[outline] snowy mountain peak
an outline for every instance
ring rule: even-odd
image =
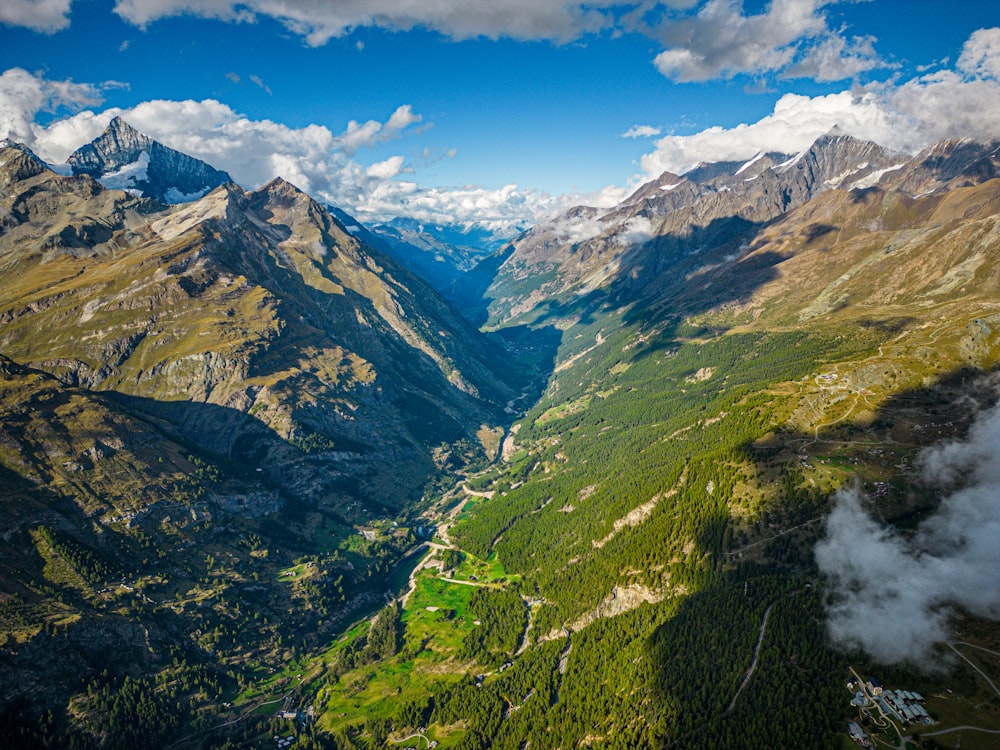
[[[165,146],[133,127],[120,117],[114,117],[102,134],[70,155],[67,161],[74,174],[87,174],[102,182],[108,188],[123,190],[169,203],[185,202],[196,199],[222,184],[232,181],[228,174],[214,168],[202,161]]]

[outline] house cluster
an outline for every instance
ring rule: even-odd
[[[906,723],[919,722],[928,725],[934,722],[922,704],[924,699],[919,693],[905,690],[884,690],[880,697],[880,704],[884,713],[890,713]]]
[[[281,737],[275,734],[274,740],[278,749],[283,750],[291,746],[295,739],[293,735],[289,735],[288,737]]]
[[[883,716],[896,719],[906,724],[919,722],[926,725],[935,723],[923,705],[924,697],[917,692],[901,689],[893,690],[885,689],[876,677],[869,677],[863,684],[853,679],[847,683],[847,688],[854,693],[850,704],[860,709],[862,714],[871,721],[872,717],[869,707],[878,707]],[[858,723],[850,722],[848,728],[851,737],[860,747],[874,747],[873,743]]]

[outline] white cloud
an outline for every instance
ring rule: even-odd
[[[412,125],[422,121],[422,116],[414,113],[411,106],[409,104],[398,107],[393,113],[386,124],[386,131],[398,132]]]
[[[385,124],[372,120],[362,123],[352,120],[348,124],[346,130],[339,136],[338,143],[345,152],[352,155],[364,147],[370,147],[383,142],[398,139],[405,128],[422,121],[422,116],[414,113],[410,105],[402,105],[395,110]]]
[[[627,131],[621,134],[621,138],[629,138],[633,139],[655,137],[660,135],[661,131],[659,128],[647,125],[639,125],[637,124],[628,129]]]
[[[404,32],[418,26],[437,31],[456,40],[484,37],[495,39],[502,37],[527,40],[548,39],[566,42],[608,26],[614,20],[609,10],[615,0],[592,0],[586,3],[569,0],[494,0],[490,2],[470,2],[466,0],[340,0],[334,3],[323,0],[299,0],[293,3],[282,0],[118,0],[114,11],[128,22],[143,27],[160,18],[183,14],[233,21],[251,21],[260,16],[273,17],[294,33],[303,36],[309,45],[318,47],[359,27],[377,27]]]
[[[953,442],[926,452],[921,456],[925,479],[935,487],[953,487],[957,480],[962,486],[946,495],[936,513],[923,521],[912,536],[903,536],[879,524],[864,511],[856,491],[841,491],[827,523],[826,537],[816,548],[816,560],[830,582],[829,631],[835,640],[848,646],[862,648],[884,663],[927,663],[932,647],[950,637],[948,622],[952,606],[959,606],[978,616],[1000,620],[1000,463],[1000,409],[995,408],[979,416],[967,440]]]
[[[616,243],[626,246],[642,244],[650,241],[654,236],[652,225],[650,220],[643,216],[636,216],[627,220],[615,237]]]
[[[557,218],[557,219],[547,226],[560,243],[573,244],[579,244],[599,236],[609,227],[592,212],[574,212]]]
[[[1000,27],[976,30],[966,43],[956,66],[959,71],[971,77],[1000,79]]]
[[[878,64],[878,56],[874,48],[875,36],[854,37],[849,41],[840,36],[827,36],[814,46],[806,50],[801,60],[794,64],[783,73],[788,78],[809,78],[819,81],[836,81],[854,77],[875,67],[892,67],[887,64]]]
[[[986,140],[1000,136],[1000,79],[991,74],[1000,66],[1000,32],[990,29],[975,32],[964,45],[958,71],[943,70],[903,82],[873,83],[837,93],[813,97],[791,94],[784,95],[777,101],[771,114],[753,123],[746,123],[730,128],[715,127],[687,136],[670,135],[658,140],[655,150],[641,157],[644,179],[651,179],[666,171],[684,173],[701,162],[749,159],[760,151],[794,152],[806,149],[815,139],[837,126],[847,133],[898,150],[911,153],[941,139],[968,137]]]
[[[378,162],[371,165],[366,169],[366,174],[371,177],[375,177],[381,179],[390,179],[401,173],[404,161],[404,157],[400,156],[393,156],[381,162]]]
[[[54,33],[68,27],[70,23],[69,13],[72,0],[4,0],[0,5],[0,23],[12,26],[21,26],[45,33]]]
[[[377,137],[382,129],[382,123],[372,120],[362,123],[350,120],[346,129],[339,137],[339,144],[347,154],[354,154],[363,147],[375,145]]]
[[[35,76],[20,68],[11,68],[0,74],[0,139],[7,138],[24,143],[30,147],[34,148],[36,127],[34,123],[35,115],[40,112],[54,113],[66,109],[75,111],[87,106],[95,106],[102,101],[100,87],[92,84],[78,84],[71,81],[50,81]]]
[[[744,15],[742,0],[708,0],[694,15],[669,17],[648,31],[668,47],[653,60],[659,71],[667,77],[680,82],[704,81],[744,74],[758,75],[779,73],[789,76],[818,76],[820,80],[841,80],[883,65],[875,51],[871,37],[856,38],[850,43],[829,27],[822,9],[832,0],[772,0],[766,11],[757,15]]]

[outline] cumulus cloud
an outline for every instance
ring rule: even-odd
[[[472,186],[426,188],[399,176],[412,170],[403,156],[394,156],[365,166],[356,156],[362,148],[405,136],[423,118],[408,105],[397,107],[384,122],[351,123],[339,134],[320,124],[295,129],[269,120],[252,120],[217,100],[187,101],[152,100],[130,108],[111,108],[98,112],[80,108],[100,104],[102,87],[65,81],[49,81],[17,68],[0,74],[0,135],[26,144],[51,163],[63,163],[72,151],[101,134],[113,116],[118,116],[166,145],[192,155],[226,171],[242,186],[253,189],[280,175],[323,202],[341,207],[366,222],[384,221],[397,216],[411,216],[427,222],[477,225],[506,236],[569,206],[571,201],[587,200],[610,206],[620,193],[614,186],[588,196],[558,196],[510,185],[495,189]],[[34,119],[39,112],[68,110],[76,112],[42,127]]]
[[[631,138],[631,139],[655,137],[661,135],[661,129],[647,125],[637,125],[639,124],[633,126],[623,133],[621,135],[622,138]]]
[[[366,174],[372,177],[383,179],[390,179],[401,173],[404,162],[404,157],[397,155],[371,165],[366,170]]]
[[[613,19],[610,9],[616,0],[591,0],[585,3],[568,0],[493,0],[489,2],[472,2],[461,0],[344,0],[333,3],[323,0],[303,0],[293,3],[282,0],[117,0],[114,11],[128,22],[144,27],[162,17],[185,14],[237,22],[252,21],[261,16],[274,18],[295,34],[302,36],[309,45],[318,46],[360,27],[378,27],[395,31],[406,31],[420,26],[457,40],[484,37],[494,39],[505,37],[526,40],[548,39],[567,42],[609,26]]]
[[[996,79],[1000,78],[1000,28],[981,29],[974,32],[964,46],[956,67],[965,75],[978,78],[989,78]]]
[[[37,77],[21,68],[11,68],[0,74],[0,139],[7,138],[24,143],[30,147],[34,147],[36,126],[34,122],[35,115],[40,112],[56,113],[65,110],[77,111],[84,107],[99,105],[103,99],[100,86],[85,83],[77,84],[70,80],[52,81]]]
[[[904,536],[875,521],[864,509],[856,489],[838,492],[835,508],[828,519],[825,539],[816,547],[816,559],[829,581],[828,629],[834,640],[847,646],[861,648],[885,664],[926,661],[934,645],[950,638],[948,622],[954,607],[960,607],[973,614],[995,620],[1000,619],[1000,475],[1000,407],[981,414],[966,440],[952,442],[922,454],[923,477],[934,486],[950,488],[961,479],[962,487],[947,494],[936,513],[921,523],[913,536]]]
[[[747,160],[760,151],[794,152],[806,149],[817,138],[837,126],[847,133],[899,151],[914,153],[939,139],[967,137],[988,140],[1000,136],[1000,76],[1000,28],[976,31],[964,45],[956,70],[942,70],[902,82],[873,83],[837,93],[814,97],[787,94],[777,101],[771,114],[753,123],[741,124],[731,128],[712,127],[689,136],[669,135],[656,142],[656,150],[643,156],[641,163],[647,180],[667,171],[682,174],[700,163],[724,160]]]
[[[403,131],[411,125],[421,122],[423,117],[413,112],[410,105],[402,105],[395,110],[385,124],[372,120],[360,123],[351,119],[346,129],[338,138],[338,144],[347,154],[352,155],[362,148],[374,146],[379,143],[397,139]]]
[[[695,14],[668,18],[650,31],[667,46],[654,60],[657,69],[667,77],[680,82],[704,81],[744,74],[758,75],[779,73],[791,77],[814,76],[824,80],[842,80],[883,65],[869,37],[847,40],[829,27],[823,9],[831,0],[773,0],[764,12],[756,15],[744,15],[742,0],[708,0]]]
[[[69,13],[72,0],[5,0],[0,5],[0,23],[12,26],[22,26],[44,33],[54,33],[68,27],[70,23]]]

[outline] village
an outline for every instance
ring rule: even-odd
[[[864,681],[852,668],[852,678],[846,683],[846,688],[854,694],[850,702],[852,706],[858,708],[863,722],[877,730],[887,729],[891,725],[902,735],[892,722],[899,721],[903,727],[916,725],[927,726],[937,723],[925,709],[923,696],[916,692],[904,689],[885,689],[876,677],[870,676]],[[858,721],[851,721],[848,725],[848,731],[852,740],[861,747],[867,748],[875,747],[875,742]],[[877,715],[873,713],[873,709],[877,710]]]

